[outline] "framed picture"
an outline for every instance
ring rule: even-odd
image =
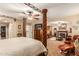
[[[60,29],[66,29],[67,28],[67,24],[64,23],[63,22],[59,28]]]
[[[35,29],[39,30],[42,29],[42,24],[35,24]]]
[[[21,29],[21,25],[18,25],[18,29]]]

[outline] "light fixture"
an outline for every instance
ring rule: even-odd
[[[41,12],[41,10],[33,5],[29,3],[23,3],[26,5],[39,12]]]

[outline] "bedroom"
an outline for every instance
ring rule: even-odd
[[[67,37],[72,38],[76,36],[76,39],[77,39],[78,39],[78,35],[79,29],[78,30],[79,24],[79,11],[78,13],[79,7],[78,9],[79,5],[78,3],[71,3],[73,4],[69,3],[4,3],[0,4],[0,37],[1,41],[0,39],[0,44],[2,48],[0,48],[0,55],[10,55],[15,56],[17,55],[22,56],[20,55],[24,56],[28,56],[30,55],[32,56],[42,54],[42,55],[55,56],[62,56],[59,48],[58,47],[59,45],[64,43],[67,38]],[[76,45],[76,43],[77,40],[75,40],[75,48],[79,46],[77,46],[78,44]],[[69,54],[67,54],[68,56],[72,54],[73,53]],[[78,48],[76,49],[78,50],[79,50]],[[78,54],[79,56],[79,53],[77,53]],[[71,42],[70,40],[69,42]],[[11,46],[12,44],[12,48]],[[45,8],[47,9],[44,9]],[[6,42],[8,43],[5,43]],[[28,47],[30,48],[27,48]]]
[[[42,43],[43,42],[41,42],[37,40],[33,39],[33,35],[32,35],[33,33],[32,32],[33,28],[32,28],[35,23],[40,23],[38,20],[37,22],[38,18],[36,18],[35,17],[39,15],[41,15],[38,11],[34,10],[30,7],[27,5],[23,3],[3,3],[1,4],[0,2],[0,46],[3,48],[0,48],[0,54],[6,56],[6,55],[13,56],[19,56],[17,55],[21,56],[38,55],[45,52],[47,53],[47,50]],[[40,20],[41,18],[41,17],[39,18]],[[33,17],[34,19],[32,20]]]

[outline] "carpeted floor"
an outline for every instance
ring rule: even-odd
[[[63,43],[62,41],[56,41],[56,39],[54,38],[50,38],[52,39],[48,39],[47,42],[48,54],[48,56],[61,56],[60,51],[59,53],[60,50],[58,48],[59,45]]]
[[[62,56],[60,53],[60,49],[59,51],[58,46],[64,42],[65,41],[57,41],[56,38],[51,38],[47,40],[47,44],[48,52],[48,56]],[[79,55],[79,46],[78,46],[75,51],[77,52],[75,52],[78,57]]]

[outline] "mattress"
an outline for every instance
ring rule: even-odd
[[[44,46],[40,41],[32,39],[33,38],[21,37],[18,37],[9,39],[0,40],[0,56],[35,56],[43,52],[46,52],[46,48]]]

